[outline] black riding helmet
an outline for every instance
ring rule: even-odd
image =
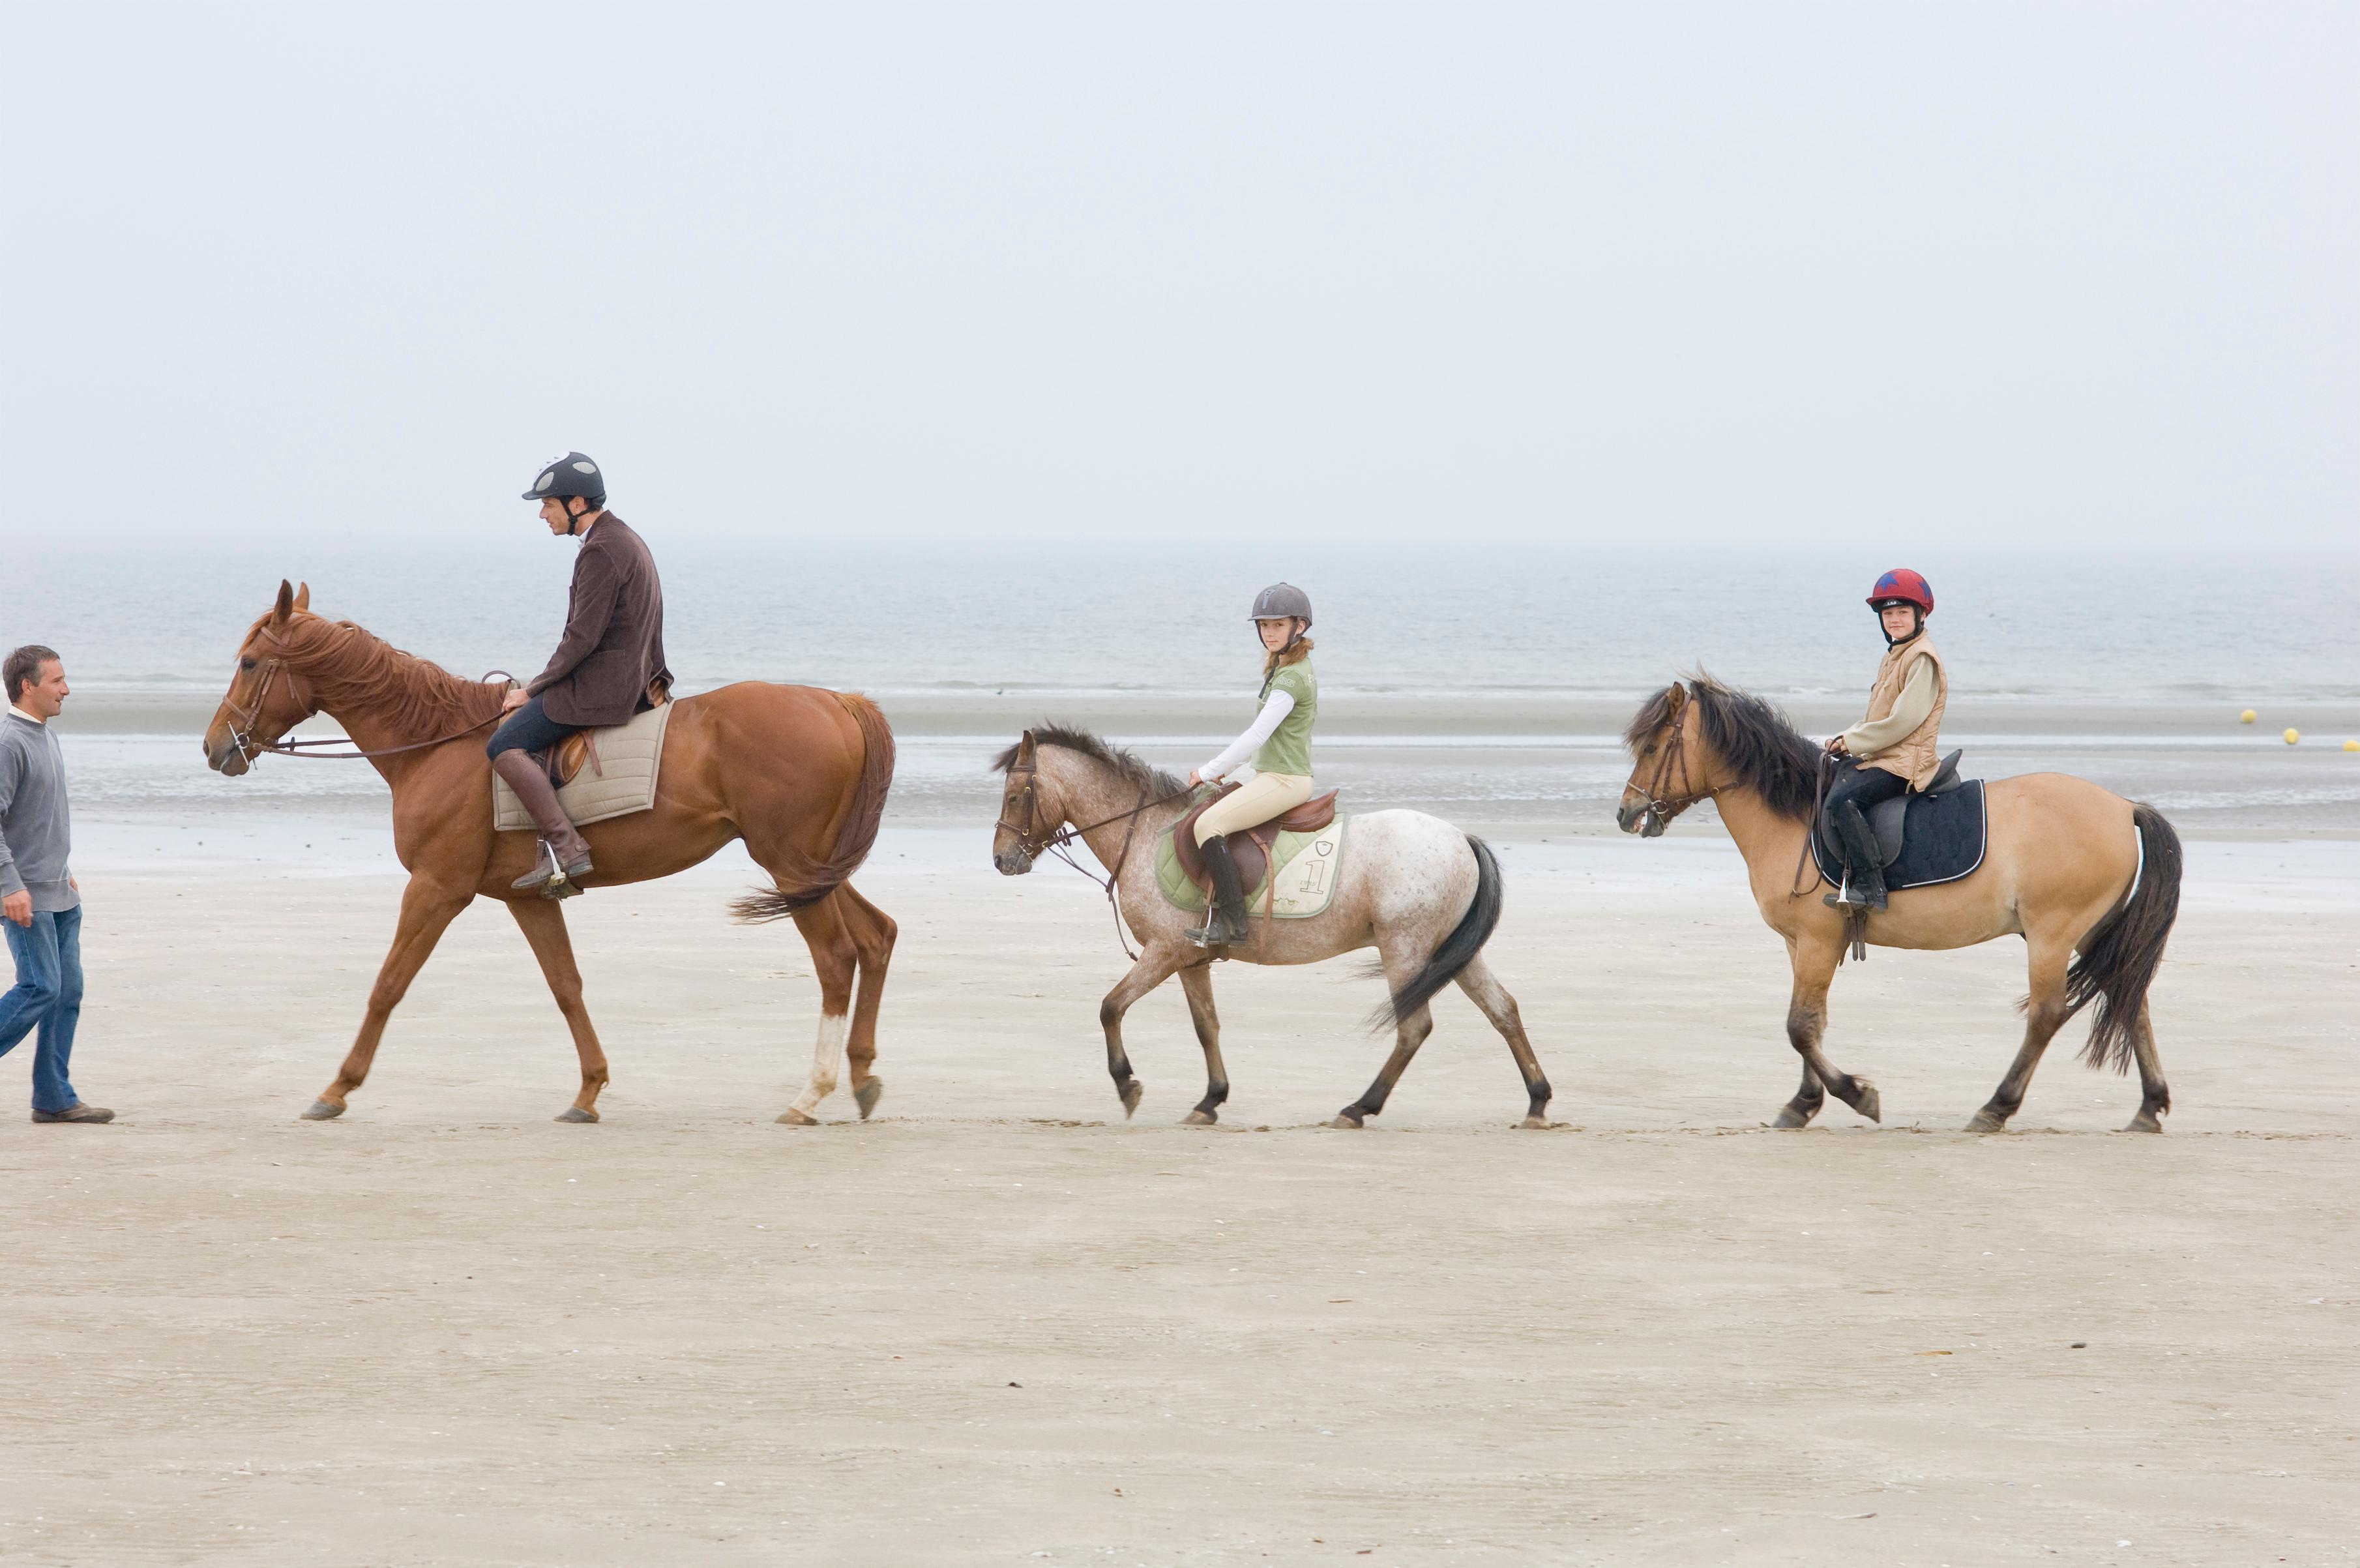
[[[533,487],[522,494],[522,499],[543,500],[552,498],[581,498],[602,507],[606,497],[602,472],[592,459],[579,451],[570,451],[560,457],[551,460],[539,474]]]

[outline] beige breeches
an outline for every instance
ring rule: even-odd
[[[1308,800],[1314,792],[1312,777],[1264,773],[1258,775],[1204,812],[1195,825],[1195,836],[1200,847],[1211,836],[1237,832],[1259,826]]]

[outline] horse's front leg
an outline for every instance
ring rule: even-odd
[[[1099,1014],[1106,1043],[1108,1066],[1128,1118],[1135,1113],[1144,1090],[1134,1075],[1122,1041],[1121,1022],[1130,1008],[1174,973],[1192,954],[1181,942],[1152,942],[1125,976],[1103,999]]]
[[[465,907],[475,893],[472,885],[451,889],[421,874],[413,874],[403,894],[396,937],[371,992],[364,1021],[335,1080],[303,1114],[305,1119],[323,1120],[337,1117],[346,1110],[349,1094],[366,1080],[389,1016],[452,919]]]
[[[1792,942],[1793,987],[1786,1026],[1789,1041],[1804,1063],[1805,1084],[1774,1121],[1774,1126],[1798,1127],[1807,1124],[1820,1106],[1822,1088],[1873,1122],[1881,1121],[1881,1099],[1872,1081],[1835,1069],[1821,1049],[1827,1017],[1826,998],[1844,949],[1841,927],[1832,940],[1804,938]]]
[[[582,1084],[573,1105],[554,1118],[568,1123],[595,1123],[600,1119],[595,1102],[609,1079],[607,1062],[584,1003],[582,981],[572,949],[561,904],[536,896],[508,900],[508,907],[526,937],[572,1036],[579,1060]]]
[[[1182,969],[1180,976],[1196,1035],[1205,1056],[1207,1077],[1206,1095],[1184,1119],[1184,1124],[1211,1124],[1217,1123],[1218,1108],[1228,1099],[1229,1084],[1218,1041],[1219,1028],[1208,963],[1199,963]]]

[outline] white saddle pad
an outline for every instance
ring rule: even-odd
[[[674,703],[668,701],[618,727],[591,730],[592,753],[573,781],[558,791],[558,801],[574,825],[581,826],[653,807],[665,734]],[[537,827],[512,789],[494,773],[495,828],[498,831],[532,831]]]

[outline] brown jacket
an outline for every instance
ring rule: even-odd
[[[1939,765],[1939,729],[1947,704],[1947,674],[1928,636],[1922,630],[1917,637],[1888,649],[1881,663],[1870,698],[1867,718],[1871,722],[1889,715],[1919,657],[1932,662],[1936,690],[1932,709],[1915,729],[1889,748],[1861,760],[1861,765],[1883,770],[1907,780],[1913,789],[1921,789],[1933,780]]]
[[[541,697],[547,717],[559,724],[587,728],[620,725],[652,703],[651,686],[671,685],[661,641],[662,607],[661,583],[650,554],[641,538],[611,511],[603,511],[581,544],[572,579],[568,620],[562,641],[544,670],[528,685],[528,694]]]

